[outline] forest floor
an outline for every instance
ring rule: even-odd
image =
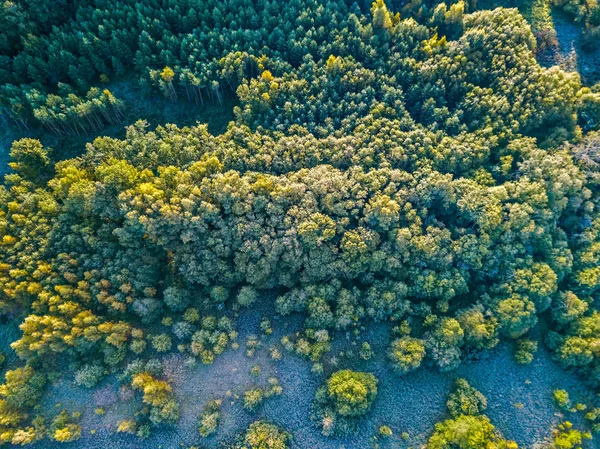
[[[139,402],[129,390],[120,389],[117,380],[109,377],[97,388],[89,390],[76,386],[71,375],[58,381],[49,389],[41,406],[41,410],[55,410],[55,414],[63,409],[82,412],[83,435],[79,441],[68,444],[45,441],[37,445],[35,449],[81,448],[92,449],[173,449],[192,446],[215,448],[232,440],[254,420],[266,419],[287,429],[293,436],[292,449],[365,449],[371,447],[371,439],[381,425],[390,425],[395,435],[380,442],[382,449],[398,449],[417,448],[426,441],[436,423],[446,417],[445,402],[456,378],[464,377],[488,398],[487,416],[504,436],[515,440],[521,448],[530,448],[549,436],[552,428],[566,418],[582,427],[582,413],[564,416],[553,404],[553,389],[567,389],[574,401],[586,401],[592,394],[576,376],[561,369],[552,361],[548,352],[541,347],[532,364],[524,366],[515,363],[510,346],[505,344],[475,360],[465,361],[457,371],[444,374],[432,367],[424,367],[405,376],[395,374],[386,359],[389,328],[385,325],[372,325],[363,331],[357,342],[348,334],[336,335],[332,351],[325,356],[325,374],[312,374],[310,362],[284,350],[279,342],[282,336],[295,333],[302,325],[298,317],[286,318],[271,316],[274,332],[269,337],[261,334],[259,324],[262,317],[268,316],[267,306],[243,312],[237,319],[239,349],[230,349],[216,358],[214,364],[187,368],[181,355],[170,355],[163,359],[167,374],[180,403],[181,419],[176,426],[153,431],[152,435],[147,441],[115,432],[118,422],[133,415]],[[379,392],[372,411],[362,423],[356,436],[342,439],[325,438],[310,419],[314,393],[332,371],[345,368],[373,372],[379,378]],[[266,386],[268,377],[276,377],[283,388],[283,394],[269,398],[254,413],[243,409],[242,392],[256,386]],[[212,399],[222,399],[222,419],[216,435],[202,439],[198,432],[198,419],[205,404]],[[245,340],[250,335],[260,336],[261,345],[252,358],[246,355]],[[356,355],[362,341],[367,341],[372,345],[375,355],[370,361],[363,361]],[[278,362],[269,357],[270,346],[278,347],[284,357]],[[262,368],[258,378],[250,373],[253,365]],[[103,407],[104,414],[98,415],[94,410]],[[408,432],[409,438],[401,438],[402,432]],[[348,350],[353,350],[354,356],[348,357]]]
[[[570,18],[559,12],[553,12],[553,21],[559,45],[557,58],[557,62],[566,70],[579,72],[584,85],[590,86],[600,81],[600,46],[594,51],[584,51],[580,46],[582,30],[581,26],[573,22]]]

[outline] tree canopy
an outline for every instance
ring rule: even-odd
[[[149,90],[192,105],[238,97],[235,118],[222,135],[210,135],[206,125],[149,127],[143,120],[128,127],[125,138],[97,137],[79,157],[52,164],[51,150],[32,138],[12,143],[10,168],[0,189],[0,312],[22,319],[20,338],[11,345],[24,366],[8,372],[0,391],[0,441],[16,443],[39,436],[28,412],[40,399],[49,369],[67,359],[81,385],[92,386],[107,372],[118,372],[141,398],[139,435],[154,425],[176,422],[180,414],[172,389],[150,357],[176,350],[209,364],[238,336],[230,312],[262,300],[265,290],[278,293],[270,306],[280,314],[303,313],[306,331],[324,352],[330,332],[349,331],[365,323],[392,322],[400,334],[389,343],[390,362],[404,375],[426,362],[444,371],[455,369],[469,352],[491,349],[502,340],[525,339],[542,319],[551,323],[546,342],[562,365],[577,370],[596,388],[600,386],[600,313],[597,308],[600,280],[599,150],[600,88],[583,86],[578,74],[540,66],[535,58],[536,41],[528,23],[515,8],[469,12],[464,2],[432,8],[429,14],[399,14],[379,0],[365,13],[354,2],[301,0],[287,2],[234,0],[196,2],[159,0],[141,2],[100,0],[66,8],[76,21],[51,15],[39,36],[24,23],[0,39],[0,104],[7,119],[23,126],[41,126],[58,135],[84,133],[121,120],[123,104],[107,89],[100,89],[101,77],[134,73]],[[464,410],[481,410],[486,402],[463,384],[464,391],[451,399],[456,416],[438,426],[428,447],[504,447],[487,418]],[[329,394],[337,415],[357,416],[367,412],[375,396],[377,380],[344,370],[329,379]],[[287,436],[268,423],[252,425],[244,443],[254,448],[286,448]],[[45,13],[48,2],[26,2],[22,6],[4,7],[0,22]],[[68,442],[78,434],[76,423],[62,416],[53,438]]]

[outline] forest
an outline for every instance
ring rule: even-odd
[[[314,449],[585,449],[598,447],[600,427],[600,7],[596,0],[366,0],[1,0],[0,11],[0,161],[5,161],[0,199],[0,446],[9,448]]]

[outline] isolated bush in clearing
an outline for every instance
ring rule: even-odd
[[[474,388],[464,379],[457,379],[454,386],[454,391],[450,394],[446,405],[451,415],[456,418],[461,415],[480,415],[487,407],[487,401],[484,395]]]
[[[133,376],[131,384],[134,390],[140,390],[143,394],[142,401],[150,407],[149,412],[149,420],[154,424],[166,423],[171,424],[175,423],[179,418],[179,408],[170,385],[164,381],[156,379],[148,372],[143,372]]]
[[[359,354],[360,358],[364,360],[369,360],[373,357],[374,353],[372,349],[370,344],[367,342],[363,342],[360,349]]]
[[[327,384],[328,394],[335,408],[336,413],[343,416],[352,417],[362,416],[369,411],[376,397],[378,380],[373,374],[360,372],[354,372],[350,370],[344,370],[336,372],[332,375]]]
[[[256,409],[264,400],[265,396],[263,389],[259,388],[256,388],[245,391],[243,396],[244,406],[245,409],[252,410]]]
[[[226,348],[229,342],[238,335],[233,329],[232,323],[230,319],[226,317],[218,319],[213,316],[202,317],[201,325],[201,329],[197,331],[192,335],[192,339],[190,347],[192,354],[199,356],[204,364],[210,364],[214,361],[214,357],[222,353]]]
[[[562,389],[556,389],[553,393],[554,398],[556,403],[558,407],[564,410],[569,410],[571,407],[571,400],[567,391]]]
[[[273,396],[281,394],[283,390],[277,378],[272,377],[268,379],[268,388],[262,388],[258,387],[245,391],[243,396],[244,408],[248,410],[254,410],[260,406],[264,401],[266,399]]]
[[[221,400],[211,400],[204,408],[199,420],[199,431],[201,436],[207,437],[215,433],[221,419],[221,413],[220,408],[221,404]]]
[[[495,432],[495,429],[486,416],[477,416],[461,415],[456,418],[447,420],[441,423],[436,424],[435,429],[426,446],[426,449],[516,449],[519,447],[514,442],[505,440]]]
[[[392,430],[389,426],[385,425],[383,425],[379,427],[378,431],[379,435],[383,438],[387,438],[393,435],[393,431]]]
[[[423,340],[410,337],[403,337],[392,342],[389,353],[389,356],[395,369],[401,374],[405,374],[416,369],[420,366],[425,354],[425,346]]]
[[[118,425],[117,430],[118,433],[122,433],[135,434],[137,430],[137,424],[135,420],[131,419],[126,419],[121,421],[120,421]]]
[[[315,407],[311,418],[321,429],[323,436],[347,436],[356,432],[361,418],[370,410],[377,395],[377,388],[378,380],[373,374],[348,370],[342,370],[333,374],[325,384],[317,390],[315,398]]]
[[[527,364],[531,363],[534,359],[534,355],[538,348],[538,344],[536,341],[528,339],[519,339],[517,343],[515,354],[515,360],[520,364]]]
[[[251,424],[246,433],[243,444],[236,449],[286,449],[289,447],[290,435],[286,432],[277,426],[264,421],[258,421]]]

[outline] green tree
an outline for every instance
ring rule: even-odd
[[[244,443],[251,449],[288,449],[290,438],[289,434],[278,427],[277,426],[264,421],[257,421],[252,423],[246,432],[244,439]]]
[[[348,370],[344,370],[334,373],[327,382],[327,390],[335,408],[336,413],[343,416],[354,417],[366,414],[370,409],[377,395],[377,379],[373,374],[360,372],[355,372]]]
[[[487,407],[487,400],[479,391],[474,388],[464,379],[456,379],[453,392],[450,394],[446,404],[451,415],[455,418],[457,418],[462,415],[481,415]]]
[[[421,364],[426,352],[424,343],[422,340],[410,337],[403,337],[393,341],[390,348],[389,355],[394,367],[402,374],[405,374],[418,368]]]
[[[42,185],[49,179],[53,172],[49,156],[49,151],[37,140],[27,138],[14,141],[11,147],[10,154],[11,161],[8,165],[24,179],[37,185]]]

